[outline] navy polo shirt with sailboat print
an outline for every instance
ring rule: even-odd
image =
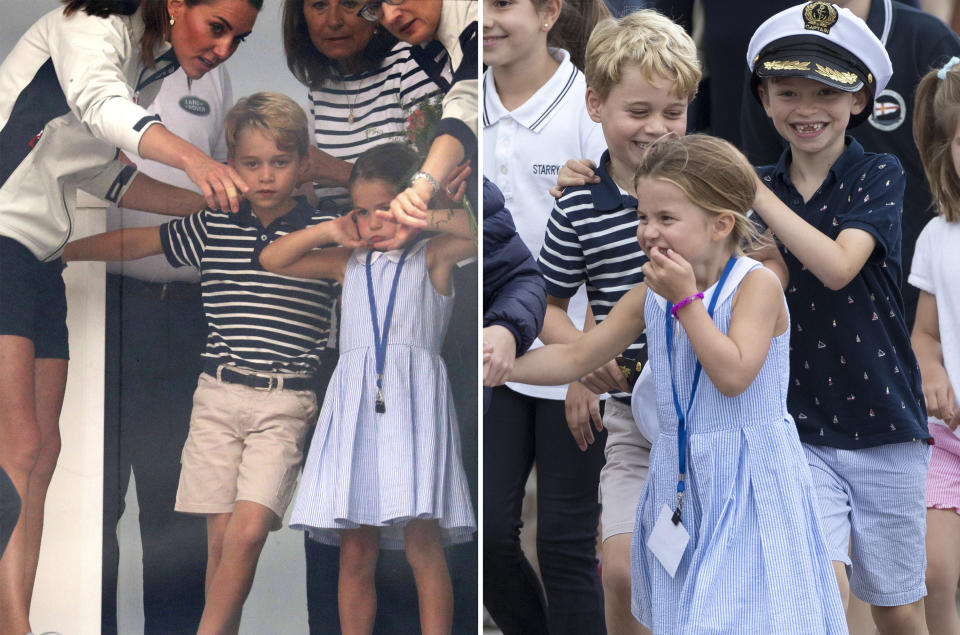
[[[776,165],[758,168],[758,173],[768,187],[799,216],[835,241],[843,229],[854,228],[869,232],[877,242],[874,250],[857,276],[843,288],[835,292],[824,285],[785,248],[780,246],[791,277],[786,293],[791,316],[791,363],[787,408],[796,421],[802,442],[845,449],[856,449],[929,438],[919,370],[904,318],[901,291],[901,223],[905,178],[900,162],[893,155],[866,153],[857,141],[848,136],[846,149],[832,166],[823,184],[806,203],[789,178],[791,151],[787,148]]]

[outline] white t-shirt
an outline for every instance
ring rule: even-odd
[[[158,115],[170,131],[193,144],[215,160],[226,161],[227,151],[223,133],[223,122],[226,114],[233,104],[232,88],[225,67],[221,65],[206,73],[202,78],[189,82],[182,68],[165,78],[158,94],[148,109]],[[129,276],[147,282],[199,281],[199,272],[191,267],[172,267],[163,254],[133,261],[107,263],[108,272]],[[107,216],[107,229],[112,230],[124,227],[151,227],[170,221],[174,217],[115,207],[110,207]],[[155,161],[129,156],[140,172],[165,183],[198,192],[198,188],[183,171]]]
[[[960,280],[957,276],[960,266],[960,223],[949,223],[941,216],[934,216],[920,234],[907,282],[920,289],[937,297],[937,319],[940,329],[940,344],[943,350],[943,365],[946,369],[954,395],[960,395]],[[929,417],[928,421],[944,424],[939,418]]]
[[[947,223],[942,216],[935,216],[923,229],[917,241],[908,282],[912,285],[936,296],[939,329],[945,368],[955,395],[960,395],[960,276],[960,248],[960,222]],[[938,419],[929,417],[930,422],[943,423]]]
[[[568,51],[550,48],[550,53],[560,64],[554,74],[531,98],[511,112],[504,107],[496,90],[492,70],[488,69],[484,75],[483,106],[483,173],[500,188],[522,239],[535,257],[539,254],[544,238],[547,222],[555,202],[549,194],[549,188],[555,185],[559,170],[569,158],[589,158],[597,163],[606,146],[600,125],[589,118],[585,105],[586,82],[583,75],[570,61]],[[511,388],[526,395],[540,398],[561,399],[565,397],[566,387],[546,387],[509,383]],[[578,329],[582,329],[584,317],[588,303],[585,289],[581,288],[570,300],[567,312]],[[543,346],[538,338],[532,347]]]

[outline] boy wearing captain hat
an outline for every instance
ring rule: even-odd
[[[805,449],[818,499],[820,516],[844,601],[852,593],[873,606],[873,618],[882,632],[926,633],[922,601],[925,590],[925,476],[930,455],[919,370],[905,324],[900,290],[901,216],[905,180],[899,160],[892,155],[867,153],[845,130],[868,119],[874,99],[893,74],[887,51],[865,23],[849,11],[822,1],[792,7],[770,18],[756,30],[748,49],[752,91],[789,147],[776,165],[757,169],[761,182],[753,208],[775,235],[790,276],[786,296],[791,315],[791,368],[787,402]]]

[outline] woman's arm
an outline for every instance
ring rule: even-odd
[[[956,413],[955,398],[950,381],[945,369],[939,329],[938,311],[936,303],[936,296],[928,292],[920,290],[914,326],[911,336],[911,341],[921,372],[923,392],[929,414],[951,424],[955,428],[957,423],[952,421]]]
[[[540,385],[557,385],[569,383],[609,361],[624,350],[639,337],[645,328],[644,305],[646,294],[646,284],[641,284],[629,291],[620,299],[603,322],[587,332],[572,343],[548,345],[529,352],[516,360],[509,381]]]
[[[125,208],[173,216],[186,216],[201,210],[205,207],[205,200],[203,196],[195,192],[159,181],[139,171],[128,188],[118,202],[118,205]]]
[[[163,253],[160,230],[162,226],[157,227],[127,228],[99,234],[72,241],[65,246],[61,257],[64,262],[77,261],[119,261],[134,260]]]
[[[241,195],[249,190],[248,186],[231,166],[221,163],[209,157],[198,148],[170,131],[161,125],[151,125],[141,137],[138,150],[140,156],[183,170],[188,176],[202,191],[208,205],[212,209],[239,211]]]
[[[348,215],[287,234],[274,241],[263,250],[260,256],[260,263],[268,271],[282,275],[303,278],[330,278],[342,281],[348,259],[354,247],[365,246],[357,235],[352,217]],[[318,249],[318,246],[333,243],[343,245],[343,247]]]

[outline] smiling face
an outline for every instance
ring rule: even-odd
[[[376,25],[365,20],[357,14],[364,4],[359,0],[303,0],[303,13],[310,39],[317,51],[328,58],[338,62],[346,60],[360,53],[366,47],[372,36]]]
[[[258,217],[263,213],[271,216],[284,213],[305,163],[295,150],[284,150],[278,147],[275,139],[262,129],[247,127],[238,132],[230,163],[250,188],[246,196]]]
[[[637,180],[638,208],[638,219],[637,239],[644,252],[649,254],[655,248],[664,251],[670,248],[693,265],[705,261],[714,254],[714,249],[723,247],[716,231],[718,215],[709,214],[692,202],[678,186],[668,181],[645,177]],[[724,238],[729,232],[719,236]]]
[[[632,184],[633,174],[649,144],[669,133],[683,136],[686,130],[688,102],[672,90],[674,83],[664,78],[659,78],[654,82],[649,81],[637,66],[631,65],[623,69],[620,82],[612,87],[606,99],[601,99],[598,93],[588,86],[586,98],[588,112],[593,120],[600,123],[610,152],[610,170],[615,182],[629,191]]]
[[[353,213],[360,239],[372,243],[387,240],[393,237],[397,230],[397,223],[383,220],[374,214],[375,210],[389,210],[391,202],[397,193],[396,187],[386,181],[378,179],[363,179],[355,181],[350,190],[354,207]]]
[[[404,0],[400,5],[392,5],[385,2],[381,4],[380,10],[379,21],[388,31],[400,40],[415,45],[433,40],[440,19],[442,0]]]
[[[493,67],[502,67],[534,58],[535,53],[546,48],[547,35],[551,26],[559,13],[559,3],[555,0],[535,4],[533,0],[484,0],[483,23],[483,64]],[[538,8],[538,4],[543,4],[543,8]]]
[[[790,145],[794,153],[823,156],[836,158],[843,152],[847,125],[852,115],[860,112],[866,105],[867,100],[863,91],[852,93],[839,90],[814,80],[801,77],[785,77],[765,81],[758,89],[764,109],[778,132]]]
[[[186,75],[192,79],[197,79],[230,57],[241,43],[251,33],[258,12],[245,0],[219,0],[187,6],[184,0],[167,0],[168,11],[174,23],[170,30],[170,40],[178,60]]]

